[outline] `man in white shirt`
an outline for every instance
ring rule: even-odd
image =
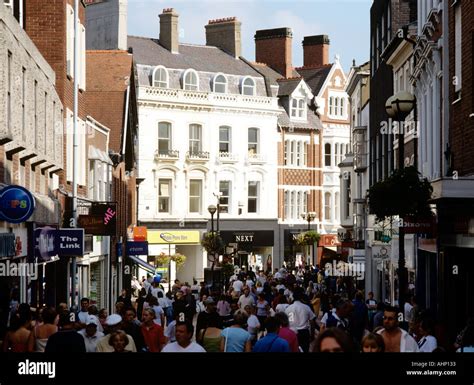
[[[419,352],[419,348],[417,343],[414,338],[410,336],[407,332],[399,327],[398,309],[391,306],[385,307],[384,313],[383,324],[384,328],[376,332],[383,337],[385,345],[385,352]]]
[[[412,303],[413,299],[413,297],[410,297],[404,305],[404,320],[409,323],[413,321],[413,312],[412,314],[413,307]]]
[[[243,285],[244,285],[242,281],[238,278],[237,279],[237,280],[233,282],[232,286],[235,293],[239,295],[241,295],[240,294],[242,290]]]
[[[77,321],[80,323],[82,327],[85,327],[88,319],[89,314],[88,313],[88,309],[90,302],[88,298],[82,298],[81,301],[81,309],[82,310],[77,313]]]
[[[284,311],[288,315],[290,328],[297,334],[299,345],[304,352],[308,352],[311,338],[311,328],[314,327],[316,316],[309,306],[301,302],[304,295],[304,290],[299,287],[294,290],[293,296],[294,302]]]
[[[250,295],[250,291],[248,287],[247,286],[244,290],[244,294],[241,295],[238,301],[238,305],[241,310],[242,310],[247,306],[252,306],[256,303],[255,302],[254,298]]]
[[[176,342],[170,343],[163,348],[162,352],[167,352],[176,353],[180,352],[185,353],[206,353],[205,349],[200,345],[192,341],[192,337],[194,332],[194,326],[189,322],[177,322],[175,332]]]
[[[433,336],[434,332],[434,322],[430,319],[427,318],[422,320],[420,326],[419,330],[422,337],[418,342],[418,346],[421,352],[426,352],[430,353],[434,351],[438,347],[437,343],[437,339]]]
[[[87,322],[86,320],[86,325],[85,329],[81,329],[78,333],[84,338],[84,342],[86,347],[86,352],[96,352],[98,343],[101,338],[104,337],[104,333],[97,331],[98,326],[100,325],[100,321],[97,317],[93,315],[89,315]]]

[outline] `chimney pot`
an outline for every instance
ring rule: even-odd
[[[206,45],[211,46],[215,46],[223,50],[231,55],[235,58],[241,57],[241,22],[238,21],[236,17],[227,17],[229,18],[224,18],[209,20],[208,25],[205,26],[206,32]]]
[[[161,45],[173,53],[179,53],[179,48],[178,19],[179,15],[175,12],[174,8],[165,8],[159,16],[160,20],[160,32],[159,41]]]
[[[293,34],[291,28],[275,28],[277,29],[257,30],[255,35],[256,53],[256,62],[260,62],[264,63],[287,78],[291,77],[293,74],[292,59],[292,38]]]
[[[330,41],[328,35],[317,35],[313,36],[308,36],[304,37],[303,43],[304,59],[304,67],[317,67],[329,64],[329,49]]]

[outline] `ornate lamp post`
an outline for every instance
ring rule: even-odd
[[[405,129],[403,123],[414,107],[416,102],[415,96],[406,91],[401,91],[388,99],[386,103],[386,109],[388,116],[394,119],[398,122],[398,169],[401,170],[404,168],[404,133]],[[408,292],[408,272],[406,267],[405,252],[405,246],[404,242],[405,236],[404,228],[400,225],[399,230],[399,259],[398,263],[399,291],[398,300],[400,309],[403,313],[404,306]]]

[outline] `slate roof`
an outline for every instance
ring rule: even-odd
[[[182,44],[179,45],[179,54],[173,54],[165,48],[160,45],[158,39],[132,36],[128,36],[128,46],[133,48],[133,53],[135,61],[139,64],[153,66],[162,65],[168,68],[185,69],[192,68],[197,71],[218,72],[223,72],[227,74],[231,74],[245,76],[260,76],[256,71],[240,59],[236,59],[218,48],[213,46]]]
[[[278,124],[282,127],[286,128],[291,127],[297,129],[307,129],[305,130],[315,129],[322,130],[323,126],[321,122],[319,117],[311,110],[308,105],[306,109],[307,113],[307,120],[305,121],[291,120],[288,113],[289,105],[289,96],[284,96],[279,98],[279,104],[281,107],[282,112],[278,117]]]
[[[311,89],[314,96],[318,95],[328,75],[332,68],[333,64],[323,65],[325,66],[315,67],[302,67],[295,69],[305,80],[308,85]]]
[[[300,77],[296,77],[298,78],[283,79],[279,79],[278,82],[279,87],[278,96],[287,96],[291,95],[303,79]]]

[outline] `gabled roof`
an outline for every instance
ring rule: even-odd
[[[295,89],[296,89],[303,79],[300,77],[296,77],[294,78],[290,78],[286,79],[284,78],[278,79],[279,89],[278,96],[288,96],[292,94]]]
[[[307,109],[307,120],[305,121],[291,120],[289,115],[287,111],[283,108],[281,113],[278,117],[278,123],[280,127],[286,128],[290,128],[308,130],[315,130],[313,129],[322,130],[323,126],[318,116],[308,107]],[[288,102],[287,97],[280,98],[280,104],[284,104]]]
[[[187,69],[191,68],[197,71],[203,71],[216,73],[221,72],[235,75],[260,77],[261,75],[243,61],[235,58],[218,48],[213,46],[196,45],[186,44],[179,44],[179,54],[174,54],[159,44],[159,40],[150,38],[132,36],[128,36],[128,46],[133,48],[133,52],[134,58],[137,64],[153,66],[162,65],[168,68],[183,69]]]
[[[325,81],[331,70],[334,64],[323,65],[325,66],[313,67],[300,67],[295,69],[304,79],[311,89],[313,95],[317,96],[325,82]]]

